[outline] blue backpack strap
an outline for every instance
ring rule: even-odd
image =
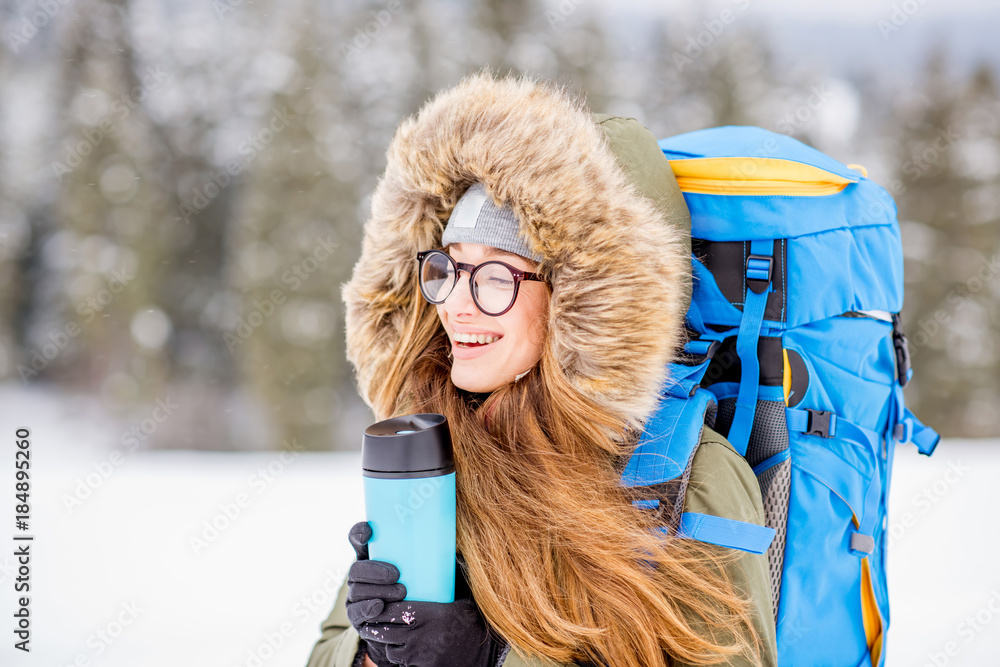
[[[739,454],[745,457],[756,410],[759,382],[759,363],[757,355],[758,342],[771,283],[773,264],[773,240],[752,240],[751,253],[747,260],[745,271],[746,288],[743,311],[738,333],[736,346],[741,365],[741,375],[740,386],[728,439]]]
[[[921,454],[931,456],[940,442],[941,436],[933,429],[925,425],[905,406],[901,384],[897,383],[893,386],[891,414],[895,418],[890,427],[890,434],[895,441],[902,444],[912,442]]]
[[[921,454],[928,456],[932,455],[940,441],[942,437],[933,429],[923,424],[909,409],[905,407],[903,420],[897,425],[897,429],[894,435],[901,442],[912,442]],[[902,426],[902,432],[898,431]]]
[[[807,409],[785,408],[786,422],[789,430],[825,438],[835,437],[839,433],[852,441],[866,445],[872,454],[872,460],[877,461],[880,457],[879,452],[881,437],[877,432],[840,418],[832,412]],[[872,477],[866,492],[858,529],[851,536],[849,548],[853,554],[863,557],[873,552],[875,547],[874,536],[878,521],[881,517],[880,508],[882,489],[881,474],[878,464],[873,468]]]
[[[700,384],[716,352],[721,346],[721,334],[701,334],[699,338],[688,341],[684,346],[684,351],[690,363],[669,363],[670,375],[669,380],[662,393],[680,399],[686,399],[694,395]]]
[[[694,512],[684,512],[681,517],[677,535],[704,542],[757,554],[764,554],[772,542],[776,533],[772,528],[742,521]]]
[[[905,406],[902,389],[912,377],[912,371],[907,337],[903,334],[900,314],[894,312],[891,316],[893,327],[893,341],[897,365],[897,380],[892,393],[893,403],[891,416],[895,417],[891,433],[894,440],[900,443],[912,442],[921,454],[928,456],[932,455],[940,441],[940,435],[933,429],[925,425]]]
[[[703,374],[707,360],[695,366],[676,368],[671,383],[661,399],[659,409],[646,423],[644,432],[621,476],[621,485],[628,487],[651,486],[680,478],[691,463],[700,442],[706,414],[714,405],[715,398],[709,391],[699,388],[687,389],[695,376],[700,379],[699,368]],[[684,512],[675,532],[678,536],[758,554],[765,553],[775,535],[774,529],[746,522],[693,512]],[[710,355],[709,346],[689,344],[686,349],[689,353]],[[658,507],[657,499],[636,499],[633,504],[644,509]],[[663,533],[671,532],[664,527]]]
[[[872,479],[865,496],[864,509],[864,515],[861,519],[858,529],[850,537],[850,549],[853,554],[863,557],[873,552],[875,547],[875,541],[874,536],[878,521],[881,519],[880,506],[882,490],[881,474],[878,464],[873,469]],[[877,432],[841,419],[838,426],[844,436],[867,445],[873,456],[873,460],[878,461],[881,438]]]
[[[706,412],[714,402],[714,396],[705,389],[696,389],[692,396],[682,398],[668,393],[661,398],[659,408],[646,423],[644,431],[621,476],[621,485],[626,487],[649,486],[673,480],[681,476],[688,465],[700,441]]]

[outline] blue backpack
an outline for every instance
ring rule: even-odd
[[[671,365],[671,378],[621,478],[624,486],[651,486],[682,479],[706,423],[722,434],[748,460],[759,482],[768,527],[690,513],[679,515],[677,533],[694,539],[768,555],[780,665],[878,666],[884,664],[889,611],[885,564],[887,499],[895,444],[911,442],[926,456],[933,452],[940,438],[906,409],[902,389],[912,374],[899,316],[903,301],[903,258],[895,204],[886,190],[866,178],[864,167],[849,167],[789,137],[753,127],[724,127],[688,133],[660,141],[691,212],[693,292],[687,320],[690,335],[683,360]]]

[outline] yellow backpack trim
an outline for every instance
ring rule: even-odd
[[[838,193],[857,180],[843,177],[818,167],[795,161],[771,158],[698,158],[669,160],[681,190],[689,193],[751,196],[755,195],[824,196]]]
[[[880,657],[883,635],[881,617],[875,597],[871,581],[871,575],[867,557],[861,560],[862,568],[861,594],[862,614],[867,643],[870,651],[871,665],[877,665]]]
[[[782,385],[785,405],[787,406],[791,392],[792,380],[789,359],[787,353],[787,349],[782,348],[783,364]]]

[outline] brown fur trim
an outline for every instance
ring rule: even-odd
[[[683,241],[651,203],[634,189],[585,105],[552,84],[525,78],[497,78],[485,70],[438,94],[399,126],[388,149],[386,170],[375,190],[360,259],[345,290],[348,357],[355,366],[360,390],[367,401],[376,379],[384,376],[417,291],[415,253],[439,245],[443,226],[461,194],[474,182],[480,180],[498,205],[509,201],[519,218],[521,230],[533,251],[545,257],[539,270],[552,279],[548,343],[573,386],[603,408],[636,426],[653,410],[683,324],[681,277],[690,270]]]

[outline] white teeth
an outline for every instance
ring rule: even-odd
[[[486,344],[494,342],[501,337],[487,334],[477,334],[457,333],[453,336],[455,341],[465,343],[473,343]]]

